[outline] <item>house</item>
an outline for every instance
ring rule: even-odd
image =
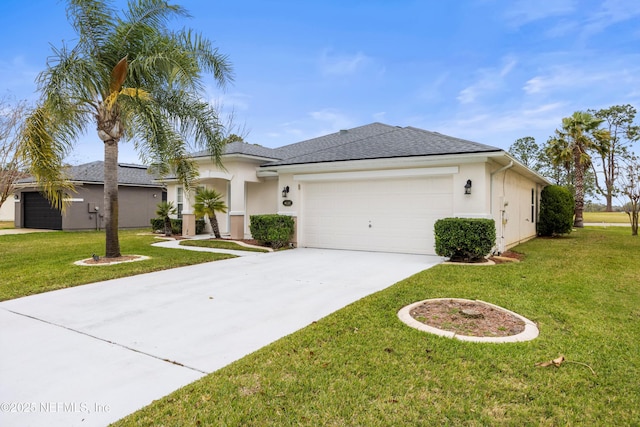
[[[103,183],[104,169],[104,162],[98,161],[71,167],[66,171],[77,191],[67,198],[70,203],[64,214],[52,207],[47,199],[39,192],[35,179],[31,177],[19,180],[16,185],[15,216],[15,227],[20,228],[55,229],[60,230],[78,230],[101,229],[103,225],[104,187]],[[155,177],[148,173],[146,166],[127,164],[118,164],[119,220],[119,228],[128,228],[149,227],[158,205],[166,195],[163,185],[154,180]]]
[[[0,221],[14,221],[14,213],[15,209],[14,204],[14,197],[10,196],[0,207]]]
[[[204,152],[194,154],[200,173],[199,186],[211,187],[222,193],[229,208],[228,212],[217,216],[223,234],[235,239],[250,238],[249,222],[251,215],[273,213],[292,216],[297,224],[294,241],[298,246],[307,247],[426,254],[434,254],[434,222],[445,217],[493,218],[496,223],[499,252],[535,236],[540,191],[550,182],[517,161],[502,149],[412,127],[399,127],[378,123],[367,125],[273,149],[240,142],[229,143],[222,158],[224,169],[218,168]],[[174,201],[187,225],[193,222],[193,192],[186,194],[174,178],[166,181],[169,201]]]

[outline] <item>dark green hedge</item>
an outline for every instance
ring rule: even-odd
[[[272,214],[266,215],[250,215],[250,230],[253,238],[276,249],[286,246],[288,244],[294,233],[295,224],[293,218],[289,216]]]
[[[161,218],[154,218],[150,220],[150,221],[153,232],[158,231],[164,232],[164,220]],[[171,219],[172,230],[172,234],[178,235],[182,234],[182,219]],[[204,231],[205,223],[204,219],[196,219],[196,234],[200,234]]]
[[[574,199],[570,191],[564,187],[556,185],[552,185],[544,188],[541,193],[540,209],[539,220],[537,226],[537,231],[539,236],[551,236],[570,233],[572,231],[574,211]]]
[[[435,236],[435,246],[436,254],[445,257],[447,257],[454,261],[464,261],[471,262],[480,260],[489,254],[495,245],[496,238],[495,223],[494,219],[466,218],[445,218],[437,221],[434,226]]]

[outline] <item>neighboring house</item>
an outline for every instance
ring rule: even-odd
[[[0,221],[14,221],[14,212],[15,210],[14,203],[15,205],[14,198],[12,195],[0,206]]]
[[[75,186],[76,192],[68,195],[69,205],[64,214],[52,207],[49,202],[39,191],[34,178],[30,177],[18,181],[17,185],[15,205],[15,226],[21,228],[53,229],[60,230],[78,230],[99,229],[103,228],[104,184],[103,186],[104,164],[101,160],[95,162],[69,167],[66,172]],[[153,176],[148,173],[146,166],[126,164],[118,164],[119,188],[119,228],[128,228],[149,227],[158,205],[166,197],[164,186],[155,181]]]
[[[217,168],[205,152],[193,154],[200,171],[199,186],[212,187],[223,194],[229,209],[228,214],[217,214],[222,233],[235,239],[250,238],[249,223],[251,214],[277,213],[294,217],[296,224],[295,244],[307,247],[427,254],[434,254],[433,226],[436,220],[445,217],[493,218],[496,222],[497,248],[499,252],[535,236],[540,191],[549,183],[541,176],[522,165],[502,149],[412,127],[400,127],[375,123],[273,149],[237,142],[228,145],[222,158],[224,169]],[[174,178],[167,182],[168,201],[174,201],[186,223],[193,222],[193,191],[186,195]],[[195,226],[186,226],[192,235]]]

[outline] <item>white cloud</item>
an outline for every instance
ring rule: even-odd
[[[226,110],[241,111],[247,111],[250,107],[250,103],[252,96],[242,93],[237,92],[233,93],[228,93],[220,94],[212,98],[211,102],[215,105],[219,105]]]
[[[525,93],[531,95],[541,95],[570,92],[579,89],[592,90],[606,88],[611,92],[625,91],[625,87],[637,87],[640,83],[640,64],[630,68],[628,64],[633,63],[628,61],[620,63],[618,61],[610,62],[603,58],[601,62],[590,66],[585,63],[579,63],[555,66],[528,80],[523,87]]]
[[[586,21],[583,31],[585,35],[589,35],[600,32],[608,27],[617,23],[626,21],[634,18],[640,16],[640,2],[633,0],[606,0],[602,2],[600,9],[591,14]]]
[[[568,107],[566,103],[560,102],[551,102],[553,103],[531,104],[505,107],[501,109],[493,108],[483,108],[481,112],[464,110],[460,112],[457,119],[447,120],[433,126],[435,131],[499,147],[505,149],[518,138],[525,136],[533,136],[538,142],[544,142],[560,124],[562,117],[566,116]]]
[[[519,27],[528,23],[545,19],[551,17],[564,16],[572,14],[576,8],[576,0],[558,0],[550,1],[528,0],[520,0],[511,3],[511,6],[505,14],[505,18],[512,26]]]
[[[480,96],[500,89],[503,85],[504,80],[514,68],[517,64],[517,60],[511,57],[502,58],[504,63],[500,69],[484,69],[477,71],[480,76],[475,83],[461,90],[457,98],[461,104],[467,104],[475,102]]]
[[[322,52],[320,60],[321,73],[328,75],[351,75],[355,74],[372,62],[370,58],[361,52],[348,55],[334,55],[328,49]]]
[[[280,146],[286,144],[293,143],[336,132],[342,129],[348,129],[362,124],[355,121],[348,115],[334,108],[326,108],[320,110],[308,112],[306,115],[298,119],[282,123],[275,128],[266,133],[266,136],[273,140],[271,145],[268,141],[265,141],[267,146]]]
[[[424,101],[434,101],[440,99],[442,90],[449,77],[450,73],[446,72],[441,74],[435,79],[421,84],[417,92],[417,98]]]

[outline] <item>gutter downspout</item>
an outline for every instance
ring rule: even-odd
[[[512,159],[507,165],[495,171],[490,173],[490,213],[493,218],[493,203],[494,183],[493,179],[494,175],[507,170],[514,166],[514,163]],[[505,248],[504,237],[504,227],[505,229],[504,215],[505,213],[504,206],[500,206],[500,234],[498,246],[498,252],[500,253],[504,252]]]

